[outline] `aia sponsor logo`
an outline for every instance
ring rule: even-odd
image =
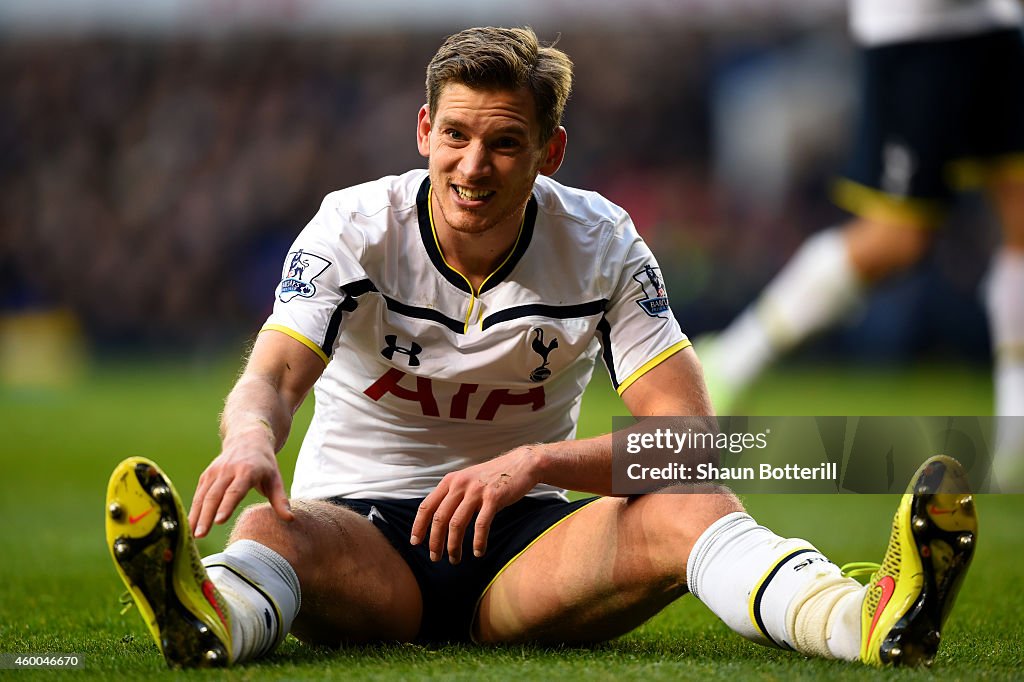
[[[546,403],[544,386],[537,386],[524,391],[504,388],[496,388],[481,392],[479,384],[462,383],[451,393],[452,384],[445,382],[437,382],[441,386],[435,386],[435,382],[428,377],[410,375],[397,368],[391,368],[363,392],[377,403],[388,395],[416,405],[423,416],[440,417],[444,406],[447,418],[467,420],[493,421],[502,407],[520,406],[527,407],[532,411],[540,410]],[[471,409],[471,402],[478,407]]]

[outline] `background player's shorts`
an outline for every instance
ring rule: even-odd
[[[866,218],[894,204],[920,224],[936,224],[954,191],[983,182],[983,169],[998,172],[1009,166],[1024,167],[1024,41],[1019,30],[1001,30],[960,38],[888,45],[863,50],[861,102],[846,179],[838,184],[835,198],[840,206]]]
[[[546,531],[574,512],[598,498],[594,497],[571,502],[526,497],[498,512],[492,523],[484,556],[479,558],[473,556],[472,547],[474,528],[471,524],[466,533],[462,558],[458,565],[450,565],[446,552],[439,562],[430,562],[427,539],[414,547],[409,542],[413,522],[422,499],[394,500],[370,500],[335,497],[326,501],[349,508],[366,517],[380,530],[406,561],[417,581],[423,598],[423,613],[418,640],[427,642],[470,641],[472,625],[478,601],[493,579],[521,552]]]

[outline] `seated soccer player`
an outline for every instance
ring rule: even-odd
[[[331,193],[286,256],[275,303],[221,415],[222,450],[200,477],[188,515],[167,474],[147,459],[130,458],[115,468],[107,493],[107,539],[115,564],[170,666],[236,665],[271,653],[289,632],[305,642],[335,644],[363,641],[588,642],[624,634],[689,590],[741,636],[812,655],[875,663],[928,663],[973,551],[977,523],[962,467],[941,456],[924,463],[897,511],[887,553],[866,587],[846,576],[806,540],[782,538],[756,523],[728,489],[708,484],[684,494],[612,495],[612,437],[575,438],[582,393],[599,357],[629,411],[636,416],[711,415],[698,359],[672,313],[657,262],[623,210],[594,193],[565,187],[550,178],[562,162],[567,138],[560,122],[571,84],[571,61],[526,29],[474,28],[449,37],[427,68],[427,103],[419,112],[416,138],[429,167]],[[291,429],[293,414],[313,388],[316,410],[299,455],[289,500],[276,458]],[[194,540],[230,518],[245,494],[254,488],[269,500],[241,512],[225,551],[200,560]],[[570,503],[564,490],[587,491],[595,496]]]

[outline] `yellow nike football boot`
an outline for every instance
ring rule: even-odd
[[[939,645],[942,629],[973,556],[978,532],[978,521],[966,473],[957,461],[939,454],[927,460],[917,471],[895,514],[889,543],[881,565],[871,576],[862,609],[860,659],[868,664],[912,666],[932,664]]]
[[[181,501],[168,478],[153,462],[141,457],[132,457],[121,462],[115,469],[108,484],[106,515],[106,541],[119,573],[169,667],[207,667],[229,665],[231,656],[231,630],[227,607],[202,565]]]

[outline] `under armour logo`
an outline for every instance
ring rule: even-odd
[[[395,353],[405,354],[409,359],[409,365],[415,367],[421,364],[417,356],[423,350],[421,346],[415,342],[411,342],[410,348],[401,347],[397,345],[397,335],[385,335],[385,341],[387,345],[380,353],[389,360],[393,360]]]
[[[558,342],[557,338],[553,338],[549,344],[544,344],[544,334],[543,329],[538,327],[533,330],[535,336],[531,345],[532,350],[540,355],[543,363],[537,367],[531,372],[530,377],[531,381],[540,382],[548,378],[551,374],[551,370],[547,368],[548,362],[548,357],[553,350],[558,347]]]

